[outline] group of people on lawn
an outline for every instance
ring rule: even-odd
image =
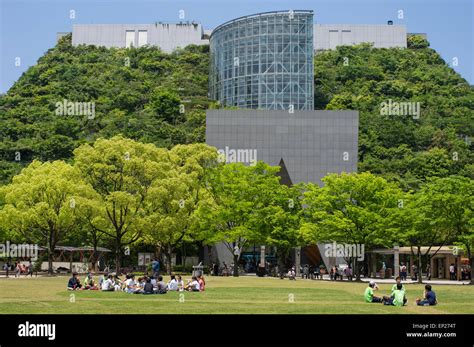
[[[370,281],[368,286],[366,289],[364,294],[365,302],[370,303],[382,303],[385,305],[390,305],[394,306],[401,307],[407,304],[406,290],[404,285],[401,282],[401,278],[397,276],[396,283],[392,287],[390,296],[378,297],[374,295],[374,291],[380,289],[374,281]],[[433,306],[437,304],[437,300],[435,292],[432,289],[431,285],[427,284],[423,293],[423,297],[415,299],[418,306]]]
[[[75,272],[74,272],[68,282],[67,290],[90,290],[113,291],[121,291],[132,294],[165,294],[169,291],[193,291],[197,292],[204,291],[206,285],[204,277],[201,275],[192,277],[185,285],[181,276],[172,275],[168,283],[164,283],[162,275],[154,276],[143,276],[135,280],[135,274],[127,274],[123,280],[118,276],[113,274],[106,274],[101,277],[98,284],[96,284],[90,272],[88,272],[82,284]]]

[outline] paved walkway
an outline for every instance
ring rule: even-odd
[[[470,280],[458,281],[453,281],[442,279],[436,279],[428,280],[423,277],[423,284],[444,285],[470,285]],[[361,280],[363,282],[376,281],[374,282],[383,284],[386,283],[391,284],[395,283],[395,278],[387,278],[383,279],[379,278],[366,278],[362,277]],[[404,284],[416,284],[419,282],[409,279],[401,282]],[[324,275],[322,280],[326,281],[330,281],[329,275]],[[257,276],[253,273],[246,274],[242,274],[239,276]],[[346,277],[342,281],[338,279],[337,282],[349,282]],[[302,279],[301,277],[297,277],[297,280],[312,280],[310,279]],[[322,279],[313,279],[317,281]]]
[[[469,280],[459,281],[453,281],[441,279],[433,279],[431,280],[423,279],[423,284],[447,285],[467,285],[471,282]],[[380,279],[362,278],[361,280],[365,282],[369,282],[369,281],[373,280],[377,283],[395,283],[395,279]],[[416,281],[412,281],[414,280],[408,279],[410,280],[402,281],[402,283],[407,284],[414,284],[419,283]]]

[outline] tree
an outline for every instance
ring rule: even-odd
[[[149,190],[144,209],[146,214],[146,239],[156,245],[166,256],[168,273],[171,274],[171,256],[180,243],[194,240],[195,234],[196,212],[203,199],[207,198],[204,181],[208,168],[216,162],[217,154],[215,149],[204,144],[195,144],[193,145],[178,145],[169,151],[171,166],[165,177],[160,178],[154,181]]]
[[[422,284],[422,258],[429,255],[432,248],[437,245],[439,246],[435,253],[435,255],[448,239],[444,229],[436,229],[431,222],[427,207],[423,206],[421,193],[415,193],[411,191],[404,194],[399,201],[398,208],[393,210],[392,219],[390,223],[392,232],[397,235],[396,242],[403,245],[411,247],[412,255],[416,257],[418,270],[419,270],[418,282]],[[428,247],[423,254],[421,247]],[[416,254],[414,251],[416,248]]]
[[[391,209],[397,206],[398,197],[401,193],[397,186],[369,173],[343,173],[339,174],[331,174],[323,178],[323,188],[313,184],[308,184],[302,203],[307,206],[304,211],[305,217],[301,230],[307,242],[337,242],[343,244],[364,245],[365,252],[376,246],[387,246],[391,241],[391,237],[385,228]],[[358,265],[356,271],[357,280],[360,280],[360,270]]]
[[[420,193],[419,205],[425,212],[427,216],[431,221],[432,229],[445,235],[445,243],[455,239],[462,245],[471,263],[471,269],[474,264],[473,243],[474,200],[473,196],[474,188],[474,181],[468,178],[457,176],[452,176],[444,178],[436,178],[432,179],[421,189]]]
[[[416,193],[406,193],[401,206],[393,216],[392,224],[404,243],[417,249],[417,259],[418,267],[421,273],[422,258],[427,256],[427,261],[437,253],[441,247],[457,240],[463,245],[472,263],[472,242],[473,192],[474,185],[470,179],[458,176],[451,176],[446,178],[432,178]],[[422,245],[427,247],[424,253],[421,249]],[[420,275],[417,282],[423,282]],[[434,253],[430,253],[432,249],[436,249]]]
[[[104,213],[105,225],[101,226],[92,220],[92,226],[104,234],[114,242],[115,252],[116,272],[120,271],[122,257],[125,247],[135,242],[141,238],[146,218],[144,207],[150,189],[154,180],[165,177],[171,166],[166,150],[158,148],[151,144],[144,144],[119,136],[108,139],[99,139],[91,146],[87,144],[80,147],[74,151],[75,165],[81,172],[85,180],[89,182],[101,197]]]
[[[48,255],[48,274],[54,273],[52,264],[55,247],[69,234],[76,228],[80,227],[77,211],[83,208],[82,202],[96,198],[91,186],[83,181],[79,172],[70,165],[60,161],[42,163],[34,160],[29,166],[22,170],[20,174],[14,177],[12,183],[1,188],[0,193],[5,204],[0,213],[0,219],[6,228],[28,242],[34,243],[46,246]]]
[[[180,106],[181,102],[178,96],[174,93],[168,90],[158,89],[152,94],[148,108],[154,112],[157,118],[167,121],[169,123],[175,123],[180,117]]]
[[[276,247],[278,262],[278,266],[280,274],[284,273],[286,265],[286,261],[292,249],[305,244],[300,229],[300,222],[302,210],[301,197],[302,199],[303,186],[287,186],[275,181],[271,181],[266,187],[267,189],[260,195],[258,203],[260,205],[255,210],[255,216],[251,220],[253,229],[257,231],[257,236],[261,244]]]
[[[407,36],[407,44],[408,48],[418,49],[422,48],[426,48],[429,47],[429,42],[421,35],[412,34]]]
[[[258,162],[255,166],[245,166],[240,163],[222,164],[209,171],[207,178],[207,188],[212,200],[202,204],[199,209],[200,230],[202,230],[201,237],[209,244],[222,242],[233,257],[233,275],[238,277],[238,264],[241,253],[245,246],[253,242],[258,242],[262,240],[259,231],[255,227],[258,223],[254,220],[260,215],[259,211],[264,208],[264,197],[268,195],[272,188],[279,184],[279,179],[276,174],[280,168],[270,166],[262,162]]]
[[[76,244],[80,244],[90,246],[93,248],[93,253],[90,259],[93,267],[94,271],[98,271],[97,264],[99,257],[98,246],[104,241],[105,234],[100,231],[107,228],[107,221],[103,203],[100,195],[95,192],[96,198],[85,201],[82,201],[82,207],[78,212],[77,216],[81,227],[75,230],[75,233],[70,238]]]

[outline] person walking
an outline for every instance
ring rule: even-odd
[[[160,264],[159,260],[155,258],[155,260],[153,260],[152,265],[153,277],[157,278],[159,275],[160,268]]]
[[[15,277],[20,277],[21,273],[21,266],[20,262],[16,262],[15,265]]]
[[[418,277],[418,270],[417,266],[413,264],[412,266],[412,270],[413,276],[412,280],[417,281]]]
[[[429,264],[427,264],[426,269],[426,275],[428,280],[431,280],[431,268]]]
[[[450,280],[456,280],[455,272],[455,268],[454,264],[452,264],[449,266]]]
[[[27,269],[28,270],[27,275],[28,276],[29,274],[31,278],[33,274],[33,265],[31,260],[30,258],[29,263]]]
[[[403,263],[401,263],[400,272],[400,276],[401,280],[405,280],[406,282],[407,278],[407,268],[405,264]]]
[[[349,281],[352,281],[353,275],[352,268],[350,264],[345,270],[346,275]]]

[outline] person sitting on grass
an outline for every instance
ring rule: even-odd
[[[146,276],[144,277],[138,277],[137,286],[137,290],[134,292],[139,293],[143,293],[143,289],[145,286],[146,280]]]
[[[104,283],[107,279],[109,274],[106,271],[101,277],[100,275],[99,282],[99,288],[102,288],[103,281]]]
[[[135,276],[132,274],[130,274],[125,277],[127,278],[125,281],[125,292],[132,294],[138,290],[141,289],[137,287],[137,283],[135,281]]]
[[[370,303],[379,303],[383,302],[383,299],[379,297],[374,296],[374,290],[378,290],[379,289],[377,285],[374,281],[370,281],[368,286],[366,289],[364,294],[365,302]]]
[[[427,284],[426,286],[425,284],[425,288],[422,299],[418,298],[416,300],[416,304],[419,306],[433,306],[437,304],[437,298],[435,293],[432,289],[431,285]]]
[[[171,278],[167,285],[167,290],[170,291],[178,291],[178,281],[176,279],[175,275],[171,275]]]
[[[91,272],[88,272],[84,280],[84,289],[89,290],[98,290],[98,287],[96,286],[92,276]]]
[[[181,276],[182,275],[178,275],[177,278],[178,287],[178,291],[184,291],[185,289],[184,282]]]
[[[396,283],[392,286],[391,291],[391,297],[396,290],[397,290],[398,284],[401,284],[401,278],[402,277],[398,276],[396,278]],[[402,290],[405,291],[406,291],[405,287],[402,283]]]
[[[114,291],[115,289],[115,284],[113,280],[113,274],[112,276],[111,274],[107,276],[107,280],[106,278],[102,283],[101,290],[104,291]]]
[[[146,280],[145,284],[143,288],[143,294],[154,294],[153,286],[151,282],[151,278],[147,277]]]
[[[291,268],[288,272],[288,276],[289,280],[296,280],[296,274],[294,268]]]
[[[203,276],[202,273],[199,277],[198,275],[198,280],[200,287],[200,291],[204,291],[205,290],[205,286],[206,284]]]
[[[406,297],[406,293],[404,289],[404,287],[401,283],[397,283],[395,291],[393,289],[390,297],[384,297],[384,304],[387,305],[391,305],[399,307],[401,307],[405,305],[407,301]]]
[[[156,286],[155,293],[158,294],[165,294],[167,293],[167,289],[166,285],[163,280],[163,278],[160,274],[158,277],[158,281],[156,282]]]
[[[125,279],[123,282],[122,280],[117,273],[114,273],[113,276],[114,287],[116,291],[120,291],[120,290],[124,289],[125,285]]]
[[[73,272],[71,277],[68,282],[67,289],[70,290],[79,290],[83,287],[82,286],[79,279],[77,277],[77,273],[75,272]]]
[[[190,291],[194,291],[199,292],[200,290],[200,286],[196,276],[192,276],[192,281],[189,282],[185,288],[185,290]]]

